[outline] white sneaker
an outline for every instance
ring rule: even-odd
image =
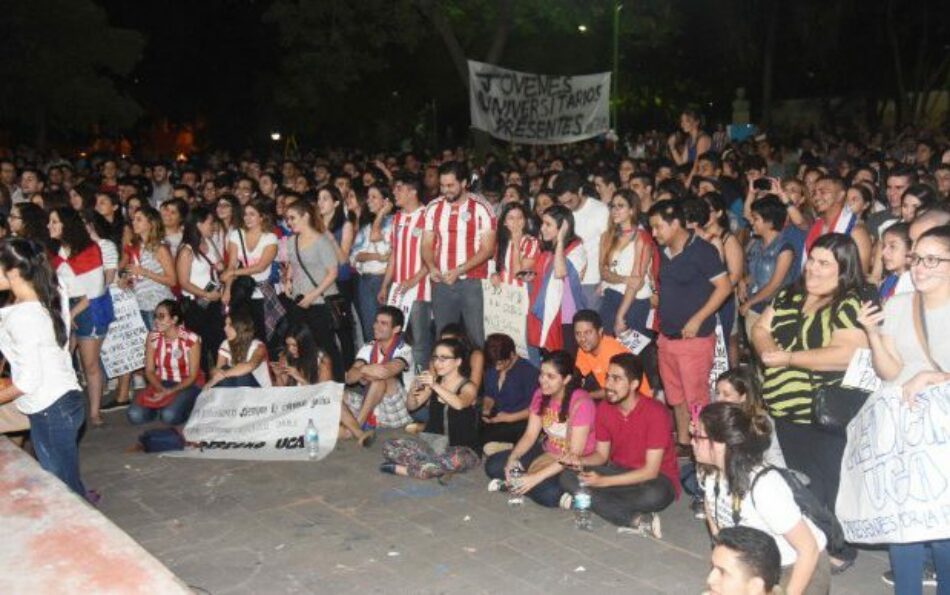
[[[504,480],[498,479],[491,479],[487,487],[487,492],[496,492],[501,491],[501,489],[504,484]]]
[[[651,513],[651,514],[641,516],[641,528],[644,534],[648,534],[657,539],[662,539],[662,529],[660,517],[658,513]]]

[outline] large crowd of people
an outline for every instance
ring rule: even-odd
[[[857,349],[870,348],[875,371],[887,386],[899,386],[908,405],[926,387],[950,380],[950,152],[945,137],[903,134],[893,139],[820,135],[782,144],[765,135],[733,143],[704,133],[697,115],[688,111],[667,143],[637,141],[619,149],[596,141],[562,148],[529,147],[478,161],[460,148],[429,156],[338,151],[280,159],[210,153],[171,163],[107,155],[68,159],[21,150],[0,158],[0,285],[9,297],[0,314],[0,346],[11,380],[0,392],[6,424],[19,410],[29,421],[31,444],[41,464],[79,494],[94,499],[80,479],[77,441],[80,427],[106,424],[105,412],[125,407],[127,423],[183,425],[204,388],[346,383],[339,435],[369,447],[382,427],[406,433],[385,443],[380,471],[420,479],[442,478],[484,465],[489,488],[525,496],[541,506],[570,509],[582,489],[593,513],[619,528],[661,535],[660,513],[684,493],[714,539],[710,592],[725,593],[829,593],[831,575],[848,570],[859,552],[831,536],[800,504],[801,488],[824,510],[834,512],[846,436],[819,425],[813,411],[816,393],[839,386]],[[111,290],[131,291],[148,332],[141,369],[108,380],[99,356],[114,317]],[[936,578],[948,589],[950,540],[890,545],[892,569],[885,578],[903,595]],[[485,285],[517,287],[528,299],[524,336],[485,332]],[[712,366],[722,358],[730,368],[716,379]],[[914,330],[922,317],[926,332],[923,345]]]

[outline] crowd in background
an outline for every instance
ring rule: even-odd
[[[815,395],[839,386],[856,350],[870,348],[875,370],[885,384],[901,387],[908,404],[924,388],[950,379],[950,145],[939,135],[852,138],[825,134],[781,143],[766,135],[735,142],[703,132],[698,114],[685,111],[671,136],[646,135],[618,147],[595,141],[561,148],[527,147],[478,160],[461,148],[432,155],[334,151],[283,159],[212,153],[170,163],[107,155],[68,159],[22,151],[0,159],[0,268],[10,297],[0,317],[0,345],[13,377],[0,402],[13,400],[32,425],[32,442],[40,462],[84,496],[75,443],[80,426],[106,424],[103,412],[125,407],[128,423],[184,425],[203,388],[306,385],[331,380],[346,383],[340,435],[372,446],[378,428],[402,428],[408,435],[385,442],[380,471],[427,479],[484,465],[492,488],[525,495],[542,506],[570,508],[580,487],[591,490],[591,510],[613,525],[661,534],[659,514],[685,491],[717,542],[710,585],[722,579],[722,560],[760,537],[734,527],[758,529],[777,550],[780,572],[758,572],[764,593],[780,582],[788,593],[828,593],[831,574],[846,571],[858,553],[804,511],[798,498],[805,489],[823,509],[834,512],[846,437],[815,422]],[[132,292],[148,332],[141,370],[107,379],[99,355],[114,318],[113,289]],[[950,573],[950,541],[891,545],[892,582],[899,593],[920,592],[921,582]],[[528,303],[524,337],[484,333],[484,284],[524,290]],[[731,368],[709,383],[718,351]],[[921,321],[928,332],[923,343],[913,330]],[[631,353],[632,338],[647,344]]]

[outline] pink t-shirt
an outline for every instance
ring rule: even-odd
[[[544,449],[547,453],[557,457],[568,450],[568,436],[569,430],[586,427],[589,431],[582,455],[589,455],[594,451],[596,444],[594,425],[596,413],[596,406],[593,400],[585,390],[577,389],[572,393],[567,422],[558,422],[558,417],[560,410],[560,402],[552,401],[544,412],[541,411],[542,401],[542,395],[539,388],[533,395],[530,407],[530,413],[541,416],[542,428],[545,434]]]

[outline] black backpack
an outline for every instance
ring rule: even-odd
[[[764,466],[753,478],[749,490],[754,505],[754,486],[761,476],[770,471],[778,472],[792,491],[794,500],[804,515],[810,519],[825,535],[827,540],[827,550],[830,555],[834,556],[836,552],[841,552],[847,548],[843,530],[837,518],[801,481],[796,474],[787,469],[773,466]]]

